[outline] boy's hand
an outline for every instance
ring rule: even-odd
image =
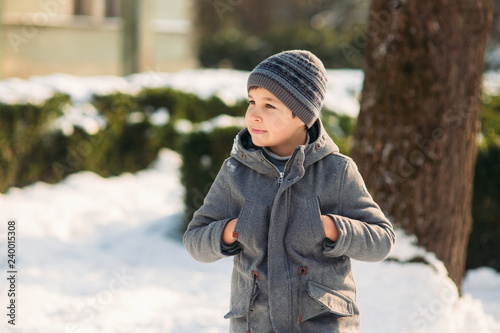
[[[326,237],[335,242],[338,240],[339,233],[336,225],[332,218],[326,215],[321,215],[321,219],[323,224],[324,230]]]
[[[235,242],[235,238],[233,237],[233,233],[235,228],[236,222],[237,224],[237,219],[233,219],[227,224],[223,232],[222,240],[225,245],[230,245],[234,243]]]

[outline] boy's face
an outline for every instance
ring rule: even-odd
[[[254,144],[260,147],[266,147],[274,153],[280,156],[289,156],[298,145],[305,144],[307,130],[305,125],[300,118],[293,116],[292,111],[270,92],[263,88],[256,88],[249,91],[249,105],[245,117],[247,127]]]

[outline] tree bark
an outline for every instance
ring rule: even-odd
[[[451,277],[460,289],[464,274],[467,244],[472,225],[471,206],[474,167],[476,158],[476,147],[480,126],[481,85],[488,31],[493,11],[493,0],[372,0],[368,19],[365,78],[358,122],[352,154],[360,169],[373,196],[393,222],[418,237],[419,244],[432,251],[443,261]]]

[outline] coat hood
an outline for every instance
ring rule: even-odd
[[[319,117],[314,124],[308,129],[309,137],[309,144],[297,146],[292,154],[292,158],[296,159],[298,164],[301,164],[305,168],[326,156],[333,153],[339,153],[339,148],[329,136],[326,132]],[[243,164],[262,174],[271,176],[276,174],[276,167],[271,163],[264,163],[268,160],[264,156],[262,149],[254,144],[247,128],[245,128],[236,135],[231,152],[231,156]]]

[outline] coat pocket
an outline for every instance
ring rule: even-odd
[[[267,244],[267,239],[269,224],[269,207],[262,204],[256,201],[245,200],[238,217],[238,220],[235,226],[234,233],[237,239],[243,246],[243,251],[251,251],[260,253],[263,249],[263,244]]]
[[[321,213],[320,209],[319,200],[317,196],[307,199],[307,204],[309,211],[309,217],[308,222],[314,241],[318,243],[322,242],[326,237],[324,230],[323,224],[321,218]]]
[[[241,295],[234,295],[238,296],[238,300],[232,304],[230,311],[223,317],[226,319],[231,319],[240,318],[246,316],[259,292],[258,284],[256,284],[254,292],[252,296],[250,291]]]
[[[307,294],[311,297],[304,304],[302,320],[304,321],[326,313],[331,313],[343,317],[351,316],[354,314],[353,301],[349,298],[330,288],[313,281],[308,280],[306,287]]]

